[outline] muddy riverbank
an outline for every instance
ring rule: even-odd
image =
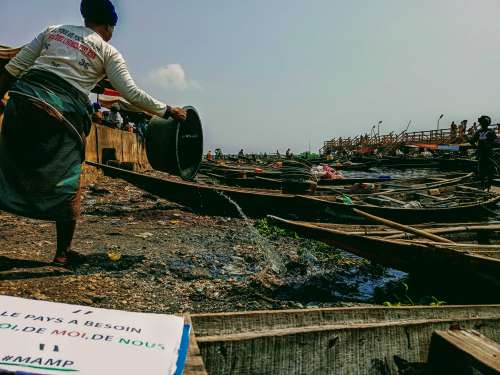
[[[386,297],[375,289],[395,281],[398,285],[404,274],[377,266],[359,258],[317,242],[299,238],[293,234],[269,225],[265,220],[251,221],[231,218],[200,216],[183,207],[155,197],[119,180],[115,180],[98,175],[83,190],[82,214],[74,241],[74,249],[81,254],[68,268],[53,267],[50,263],[55,251],[54,224],[0,213],[0,293],[37,299],[147,312],[203,312],[334,306],[348,306],[371,303],[382,303]]]

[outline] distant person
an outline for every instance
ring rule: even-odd
[[[433,156],[432,152],[431,152],[426,148],[424,148],[423,152],[421,154],[423,157],[428,158],[432,157]]]
[[[127,115],[128,114],[122,113],[119,114],[122,116],[123,123],[122,121],[122,129],[126,131],[128,131],[129,127],[129,119]]]
[[[212,152],[213,151],[209,150],[206,157],[207,161],[213,161],[213,157]]]
[[[465,136],[467,130],[467,126],[468,120],[462,120],[461,123],[461,127],[459,129],[459,133],[462,138]]]
[[[114,104],[110,107],[110,112],[108,118],[108,123],[109,121],[111,127],[113,128],[122,129],[123,125],[123,118],[120,113],[119,110],[120,109],[118,105]]]
[[[477,119],[481,128],[468,140],[472,145],[477,147],[478,169],[478,176],[482,183],[484,189],[490,189],[495,170],[495,165],[493,159],[493,148],[495,145],[495,141],[497,137],[495,131],[488,128],[491,123],[491,117],[484,115]]]
[[[244,151],[242,148],[238,153],[238,159],[243,159],[245,156]]]
[[[467,129],[467,132],[466,132],[468,136],[472,136],[475,132],[476,131],[475,128],[473,128],[476,126],[474,122],[474,127],[473,127],[469,127],[471,128]]]
[[[218,160],[222,160],[224,157],[223,153],[221,149],[222,148],[218,148],[216,149],[215,150],[215,159]]]
[[[139,135],[141,142],[144,142],[146,137],[147,123],[146,117],[143,115],[139,115],[138,119],[136,123],[136,130],[138,135]]]
[[[457,126],[454,121],[453,121],[450,126],[451,139],[454,140],[456,138],[457,134],[458,127]]]
[[[103,120],[103,114],[101,110],[101,106],[98,102],[94,102],[92,105],[93,110],[92,119],[95,123],[102,124]]]
[[[289,147],[286,151],[286,155],[285,153],[287,159],[291,159],[293,155],[290,148]]]

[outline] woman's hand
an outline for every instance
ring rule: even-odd
[[[171,117],[176,120],[181,122],[186,120],[187,116],[187,111],[184,109],[180,107],[167,107],[167,109],[164,118],[168,118]]]

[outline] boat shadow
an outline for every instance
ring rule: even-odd
[[[76,275],[80,276],[96,274],[104,272],[120,272],[132,269],[143,262],[145,256],[122,255],[120,259],[116,261],[111,261],[106,253],[92,253],[90,254],[79,254],[75,257],[70,258],[68,264],[63,267],[54,265],[53,263],[34,260],[17,259],[0,256],[0,281],[34,279],[39,278],[65,276],[68,275]]]
[[[0,256],[0,272],[4,271],[8,271],[12,269],[19,268],[36,268],[48,266],[52,265],[48,262],[34,260],[22,259],[15,259],[3,256]]]

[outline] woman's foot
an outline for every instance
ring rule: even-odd
[[[54,259],[52,263],[55,265],[62,266],[66,266],[70,263],[75,261],[81,258],[83,256],[78,253],[79,252],[71,251],[67,251],[60,254],[56,254]]]
[[[68,261],[67,257],[65,256],[57,256],[53,259],[52,263],[53,265],[63,267],[67,265]]]

